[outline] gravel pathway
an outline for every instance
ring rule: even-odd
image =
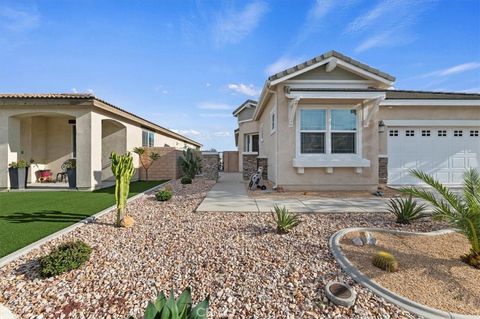
[[[18,260],[0,269],[0,303],[6,304],[12,311],[24,318],[126,318],[127,314],[140,318],[147,301],[155,297],[158,291],[173,288],[177,294],[186,286],[191,286],[194,300],[201,300],[208,294],[212,295],[209,318],[413,318],[413,316],[386,302],[354,283],[340,271],[328,249],[328,237],[338,230],[347,227],[385,227],[424,231],[442,228],[444,225],[423,220],[409,227],[398,227],[386,214],[302,214],[303,223],[291,234],[281,236],[274,233],[270,213],[194,213],[195,209],[212,186],[212,182],[196,179],[192,185],[183,186],[177,181],[170,182],[176,195],[168,202],[156,202],[152,193],[129,203],[128,208],[136,223],[132,229],[119,229],[112,226],[114,211],[102,217],[97,222],[77,229],[61,238],[48,243]],[[81,238],[94,248],[90,261],[80,269],[51,279],[40,279],[37,274],[38,264],[36,260],[62,241]],[[332,306],[324,297],[323,286],[332,279],[347,280],[359,294],[356,305],[350,309]]]

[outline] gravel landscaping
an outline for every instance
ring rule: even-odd
[[[462,314],[473,315],[480,315],[480,291],[477,286],[480,281],[480,271],[468,265],[460,260],[460,256],[469,252],[470,246],[468,240],[462,235],[458,233],[439,235],[433,237],[421,236],[411,236],[399,235],[376,232],[371,234],[378,240],[377,247],[367,246],[353,246],[351,238],[359,236],[358,232],[350,232],[341,241],[341,247],[348,259],[362,272],[384,287],[414,301],[440,310]],[[399,270],[393,273],[389,273],[372,266],[372,255],[379,250],[390,252],[398,259]]]
[[[270,213],[234,213],[228,212],[196,213],[195,209],[214,183],[197,178],[193,184],[183,186],[177,181],[171,181],[175,195],[167,202],[158,202],[152,193],[129,203],[128,210],[136,222],[131,229],[113,228],[114,212],[105,215],[95,222],[79,228],[61,238],[50,242],[0,269],[0,301],[23,318],[34,318],[38,315],[48,318],[125,318],[129,314],[140,318],[147,301],[153,299],[160,290],[174,289],[177,294],[186,286],[191,286],[194,302],[203,299],[207,294],[211,294],[210,318],[414,318],[410,314],[384,301],[358,285],[341,272],[328,249],[328,239],[334,232],[347,227],[382,227],[421,231],[429,231],[446,226],[424,219],[410,226],[397,226],[392,216],[381,214],[302,214],[303,222],[291,234],[281,235],[275,234]],[[37,259],[62,242],[79,238],[94,247],[90,260],[79,269],[50,279],[39,279]],[[355,306],[349,309],[334,306],[325,298],[323,290],[326,283],[335,279],[344,280],[356,290],[358,298]]]

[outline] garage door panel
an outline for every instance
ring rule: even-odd
[[[453,127],[449,128],[431,127],[427,128],[411,127],[403,128],[389,128],[388,135],[388,165],[389,183],[393,185],[412,184],[420,184],[420,181],[409,174],[410,169],[421,170],[433,176],[441,182],[446,184],[457,185],[462,183],[465,170],[469,168],[474,168],[479,169],[480,157],[480,141],[479,137],[471,136],[471,128],[457,128]],[[397,134],[391,134],[391,130],[395,130]],[[474,128],[476,131],[480,128]]]

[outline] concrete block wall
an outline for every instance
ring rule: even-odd
[[[386,157],[380,157],[379,160],[379,183],[384,184],[386,184],[388,180],[388,158]]]
[[[149,180],[176,179],[180,178],[182,175],[181,170],[178,164],[178,159],[181,155],[182,151],[178,150],[173,147],[154,147],[150,148],[146,148],[146,153],[155,152],[160,155],[160,159],[154,162],[151,166],[148,172]],[[141,165],[139,165],[140,177],[141,180],[146,180],[145,171]]]

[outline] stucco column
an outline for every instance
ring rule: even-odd
[[[96,117],[92,111],[76,118],[77,158],[77,188],[84,190],[89,190],[93,189],[101,184],[101,173],[102,169],[101,160],[101,119]]]
[[[13,161],[17,161],[20,151],[20,120],[15,118],[9,117],[9,114],[0,114],[0,189],[4,189],[9,187],[8,164]]]

